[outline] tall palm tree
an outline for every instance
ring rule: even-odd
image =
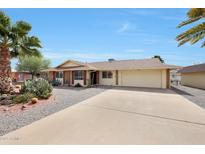
[[[17,21],[16,23],[12,24],[11,20],[4,12],[0,11],[0,77],[0,81],[11,76],[11,69],[10,62],[11,58],[17,58],[20,56],[30,55],[41,56],[41,55],[38,49],[41,48],[41,44],[39,39],[37,37],[28,35],[31,30],[31,25],[26,22],[22,21]],[[3,87],[0,87],[0,91],[4,91],[1,88]]]
[[[177,36],[176,39],[179,43],[178,47],[188,42],[190,42],[190,44],[194,44],[199,41],[203,39],[205,36],[205,22],[203,21],[201,23],[194,26],[188,30]],[[187,20],[182,22],[182,23],[178,25],[178,28],[180,28],[184,26],[198,21],[204,20],[205,16],[205,8],[193,8],[189,10],[187,14],[188,19]],[[205,46],[205,42],[204,40],[201,46],[202,47],[204,47]]]

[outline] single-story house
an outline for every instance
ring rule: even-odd
[[[179,73],[181,73],[181,84],[187,86],[203,89],[205,89],[205,63],[201,64],[200,64],[184,67],[183,69],[179,70]]]
[[[27,80],[32,79],[32,75],[28,72],[19,72],[15,70],[12,70],[11,75],[13,83],[14,82],[23,82]]]
[[[74,86],[78,83],[83,86],[96,85],[102,85],[123,86],[142,87],[165,88],[169,88],[170,84],[170,77],[169,70],[179,68],[173,65],[168,65],[160,62],[159,58],[150,58],[152,59],[132,60],[119,60],[109,59],[108,61],[100,62],[83,63],[81,62],[70,60],[66,61],[58,66],[54,68],[50,68],[42,71],[45,73],[46,72],[49,80],[59,80],[64,85]]]

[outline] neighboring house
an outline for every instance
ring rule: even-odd
[[[32,78],[31,74],[27,72],[19,72],[15,70],[12,70],[12,80],[15,82],[25,82],[23,81],[28,80]]]
[[[184,69],[179,70],[179,73],[181,73],[181,84],[187,86],[203,89],[205,89],[205,63],[202,64],[194,65],[186,67],[182,68]]]
[[[170,70],[170,78],[171,84],[175,85],[179,85],[181,82],[181,73],[177,72],[180,70],[178,69],[173,69],[175,70]]]
[[[119,60],[109,59],[108,61],[100,62],[85,63],[69,60],[58,66],[54,68],[43,70],[44,74],[46,72],[50,81],[55,80],[60,80],[63,85],[67,85],[72,86],[76,85],[78,83],[83,86],[96,85],[102,85],[125,86],[142,87],[165,88],[169,88],[170,84],[170,77],[169,70],[178,68],[177,66],[164,64],[160,62],[158,58],[150,58],[152,59],[134,60]]]

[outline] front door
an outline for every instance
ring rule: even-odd
[[[91,85],[93,85],[97,84],[97,73],[95,72],[91,72]]]
[[[70,82],[70,72],[68,71],[64,71],[64,84],[68,84],[69,86]]]

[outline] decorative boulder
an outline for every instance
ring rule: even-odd
[[[31,101],[32,104],[36,104],[38,101],[38,99],[36,98],[32,98]]]
[[[8,100],[4,99],[6,100],[1,100],[0,103],[2,105],[8,105],[12,104],[12,100]]]

